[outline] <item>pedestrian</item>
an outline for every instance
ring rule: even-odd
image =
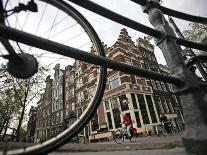
[[[123,122],[122,127],[125,128],[127,133],[130,138],[131,136],[130,129],[132,125],[132,122],[130,118],[125,114],[123,114],[123,120],[122,124]]]

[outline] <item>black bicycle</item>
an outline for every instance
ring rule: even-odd
[[[90,97],[90,101],[88,105],[84,107],[76,121],[57,136],[55,136],[47,141],[34,146],[28,147],[24,149],[14,150],[6,150],[6,154],[44,154],[44,152],[49,152],[56,149],[69,141],[80,132],[93,116],[97,109],[102,98],[105,87],[106,79],[106,68],[98,65],[90,64],[85,62],[81,62],[81,59],[87,59],[85,56],[81,55],[79,60],[73,57],[72,50],[62,48],[69,46],[74,49],[78,49],[84,51],[88,51],[81,54],[91,54],[94,56],[104,56],[104,50],[101,42],[96,33],[88,21],[75,9],[67,3],[61,0],[28,0],[18,4],[19,1],[9,0],[0,0],[0,11],[1,27],[9,28],[13,31],[19,30],[26,33],[26,36],[16,35],[14,41],[1,37],[0,40],[2,45],[0,53],[1,71],[0,85],[4,86],[1,90],[1,92],[13,89],[14,94],[14,85],[17,91],[21,89],[21,83],[28,83],[28,81],[36,81],[28,86],[37,93],[43,93],[41,89],[45,87],[44,82],[48,75],[53,75],[56,64],[59,64],[59,72],[54,74],[61,74],[61,69],[63,69],[69,65],[74,65],[78,68],[80,63],[84,63],[85,69],[81,69],[84,74],[87,75],[91,74],[89,68],[96,73],[94,80],[96,84],[93,88],[94,95]],[[18,41],[18,38],[29,40],[32,45],[25,44]],[[40,43],[34,42],[35,37],[41,37],[43,42]],[[78,74],[83,74],[78,71],[75,75],[80,82],[78,83],[80,87],[83,82],[78,78]],[[43,40],[52,45],[46,47]],[[58,47],[54,47],[54,42],[59,44],[60,50]],[[11,83],[4,84],[6,79],[10,80]],[[50,51],[43,48],[51,48],[53,52]],[[34,39],[29,39],[25,36],[33,37]],[[69,85],[71,81],[64,81]],[[6,94],[1,93],[4,97]]]
[[[61,133],[48,141],[41,143],[37,145],[16,150],[3,150],[2,154],[18,155],[19,154],[45,154],[52,151],[65,144],[81,131],[85,125],[89,122],[95,113],[101,101],[104,92],[106,80],[106,68],[117,70],[147,78],[151,78],[169,83],[178,85],[182,83],[180,79],[131,66],[115,62],[109,59],[104,58],[105,54],[102,44],[95,31],[87,20],[75,9],[63,0],[28,0],[23,3],[18,4],[18,2],[13,0],[0,0],[0,40],[3,46],[0,47],[1,73],[1,77],[0,81],[1,87],[1,96],[6,95],[2,92],[12,92],[7,90],[14,90],[13,83],[15,82],[19,83],[23,82],[13,78],[13,77],[30,80],[34,77],[34,84],[38,83],[41,84],[48,75],[48,71],[53,73],[53,68],[58,68],[53,65],[59,62],[60,66],[59,70],[69,65],[74,65],[79,66],[80,61],[86,63],[84,70],[89,75],[86,68],[90,68],[96,71],[96,84],[93,95],[89,104],[84,108],[82,113],[71,126]],[[86,7],[98,14],[134,29],[158,38],[162,37],[162,32],[153,29],[133,21],[97,5],[89,1],[70,0],[71,2],[76,3],[81,6]],[[183,45],[201,50],[206,50],[206,45],[196,43],[177,38],[174,38],[179,45]],[[204,23],[207,22],[205,18],[193,16],[191,19]],[[44,85],[33,85],[32,90],[36,89],[36,92],[40,92]],[[145,5],[147,1],[143,0],[138,4]],[[84,82],[77,78],[79,82],[78,87]],[[81,72],[76,72],[75,75],[80,76]],[[171,10],[161,7],[159,8],[165,10],[171,11]],[[38,82],[39,78],[43,76],[42,81]],[[13,84],[5,83],[6,79]],[[25,86],[32,87],[27,82]],[[20,85],[16,90],[22,90]],[[40,71],[42,75],[38,76]],[[161,38],[165,39],[166,35]],[[133,1],[138,3],[140,1]]]
[[[173,126],[172,122],[169,122],[168,125],[168,133],[167,130],[166,131],[165,126],[162,124],[161,124],[157,127],[158,131],[157,136],[163,136],[172,135],[176,133],[177,133],[177,128],[174,126]]]
[[[125,141],[125,139],[130,141],[131,142],[135,142],[136,140],[135,135],[134,137],[133,133],[132,129],[133,131],[132,127],[130,130],[131,136],[128,135],[126,127],[121,127],[123,128],[119,128],[114,132],[113,133],[113,137],[114,141],[118,144],[120,144]]]

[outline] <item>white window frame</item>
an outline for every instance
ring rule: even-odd
[[[88,76],[88,82],[91,82],[94,78],[94,74],[92,73],[91,72]]]
[[[113,89],[118,87],[122,85],[121,84],[120,76],[117,74],[114,75],[108,78],[109,85],[109,89]],[[116,80],[119,80],[115,83],[117,85],[113,86],[112,84],[114,84],[113,82]],[[116,77],[117,76],[117,78],[113,78]],[[111,80],[112,79],[114,80]]]
[[[125,59],[125,63],[132,66],[133,64],[132,63],[132,59],[127,57]]]

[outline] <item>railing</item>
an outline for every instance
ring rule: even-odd
[[[179,80],[176,79],[175,87],[175,91],[180,97],[184,113],[186,129],[183,138],[183,140],[185,147],[188,152],[195,152],[198,154],[202,154],[204,155],[207,151],[207,133],[206,135],[207,127],[207,119],[206,115],[207,109],[207,105],[206,101],[203,96],[199,81],[186,67],[184,63],[179,50],[178,45],[182,45],[188,47],[197,49],[207,51],[207,45],[202,44],[193,42],[178,38],[175,36],[174,32],[164,17],[163,13],[172,16],[185,20],[207,24],[207,18],[194,16],[173,10],[160,6],[159,0],[131,0],[134,2],[142,6],[144,12],[148,13],[149,19],[151,23],[156,29],[156,30],[145,26],[139,23],[122,16],[113,12],[94,3],[89,1],[75,0],[69,0],[72,2],[87,9],[107,18],[136,30],[147,34],[156,38],[155,40],[156,44],[160,47],[164,55],[168,65],[171,70],[173,76],[178,78]],[[170,77],[160,78],[163,77],[156,74],[147,73],[144,70],[143,75],[144,77],[153,78],[153,79],[159,77],[159,80],[167,82]],[[117,63],[118,64],[113,64],[118,67],[113,69],[127,72],[128,73],[132,73],[125,70],[121,70],[121,66]],[[123,68],[128,68],[128,70],[133,70],[133,67],[131,66],[124,65]],[[113,63],[113,62],[105,60],[103,63],[108,64]],[[108,65],[103,65],[109,68],[111,67]]]

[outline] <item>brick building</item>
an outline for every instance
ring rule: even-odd
[[[184,121],[182,108],[181,103],[179,99],[174,93],[172,87],[172,85],[168,84],[165,83],[166,89],[160,91],[159,95],[162,99],[164,96],[166,100],[165,101],[166,103],[171,102],[173,107],[173,110],[174,114],[172,113],[167,113],[167,112],[166,108],[163,108],[163,102],[161,105],[160,102],[164,100],[163,99],[159,100],[159,98],[154,95],[155,97],[156,105],[158,105],[159,113],[165,113],[168,118],[173,119],[174,122],[176,126],[180,131],[184,130]],[[166,66],[159,64],[160,72],[161,73],[169,76],[170,72],[167,66]],[[167,92],[166,90],[167,88]]]
[[[27,126],[27,142],[34,142],[35,138],[34,140],[35,136],[36,121],[36,113],[37,109],[36,111],[37,108],[33,106],[31,106],[29,113],[29,118]]]
[[[178,101],[174,99],[174,95],[172,91],[171,85],[158,81],[146,79],[142,77],[127,74],[119,71],[115,71],[108,69],[107,76],[107,80],[105,92],[102,102],[96,114],[81,134],[86,137],[86,141],[96,139],[96,135],[100,138],[103,134],[114,130],[119,127],[122,120],[122,114],[126,113],[132,120],[134,129],[135,127],[138,133],[147,134],[156,133],[156,127],[159,123],[159,114],[164,113],[172,120],[175,125],[179,125],[176,121],[178,115],[175,110],[175,108],[180,109],[180,105]],[[65,81],[70,82],[70,86],[66,84],[66,98],[72,98],[72,102],[66,99],[67,103],[67,107],[71,107],[67,110],[68,118],[68,126],[78,118],[89,101],[90,96],[94,94],[95,90],[94,85],[95,87],[96,76],[97,69],[91,65],[76,61],[74,65],[66,68]],[[118,39],[112,47],[108,47],[104,45],[106,56],[107,57],[116,61],[130,65],[158,72],[163,73],[158,64],[154,52],[154,47],[148,40],[140,38],[136,39],[136,44],[133,42],[126,29],[122,29],[118,38]],[[158,100],[160,97],[161,101]]]
[[[55,136],[64,130],[64,124],[63,120],[64,120],[63,116],[64,108],[63,109],[64,105],[64,71],[60,69],[60,64],[56,64],[54,68],[55,73],[54,74],[54,78],[52,82],[52,95],[51,93],[52,100],[51,117],[51,136],[53,137]]]
[[[132,119],[133,127],[137,129],[137,133],[144,134],[154,134],[157,130],[157,125],[159,125],[159,113],[165,113],[179,129],[182,129],[182,125],[183,121],[180,103],[172,91],[172,85],[163,82],[147,79],[142,77],[128,74],[118,71],[107,69],[107,81],[104,96],[96,113],[86,127],[78,135],[84,137],[85,142],[111,136],[110,133],[117,128],[119,128],[122,121],[122,115],[126,114]],[[74,65],[66,66],[64,71],[60,69],[60,65],[58,64],[54,67],[55,73],[51,88],[52,96],[51,106],[52,108],[50,117],[51,117],[51,128],[50,132],[52,137],[64,130],[64,128],[69,127],[78,119],[87,107],[96,92],[99,73],[98,67],[92,64],[87,64],[76,59]],[[127,29],[122,29],[117,40],[114,45],[110,47],[104,46],[106,57],[115,60],[115,61],[165,74],[169,74],[168,68],[158,65],[154,52],[154,47],[148,40],[139,38],[134,43],[126,30]],[[95,49],[92,47],[90,52],[95,53]],[[39,103],[38,110],[41,107]],[[41,120],[41,114],[39,119]]]
[[[46,79],[46,85],[45,92],[42,94],[40,99],[37,104],[36,113],[36,121],[35,136],[35,140],[39,139],[41,141],[45,141],[51,138],[52,137],[51,132],[51,121],[52,115],[51,117],[52,109],[52,80],[49,75]]]

